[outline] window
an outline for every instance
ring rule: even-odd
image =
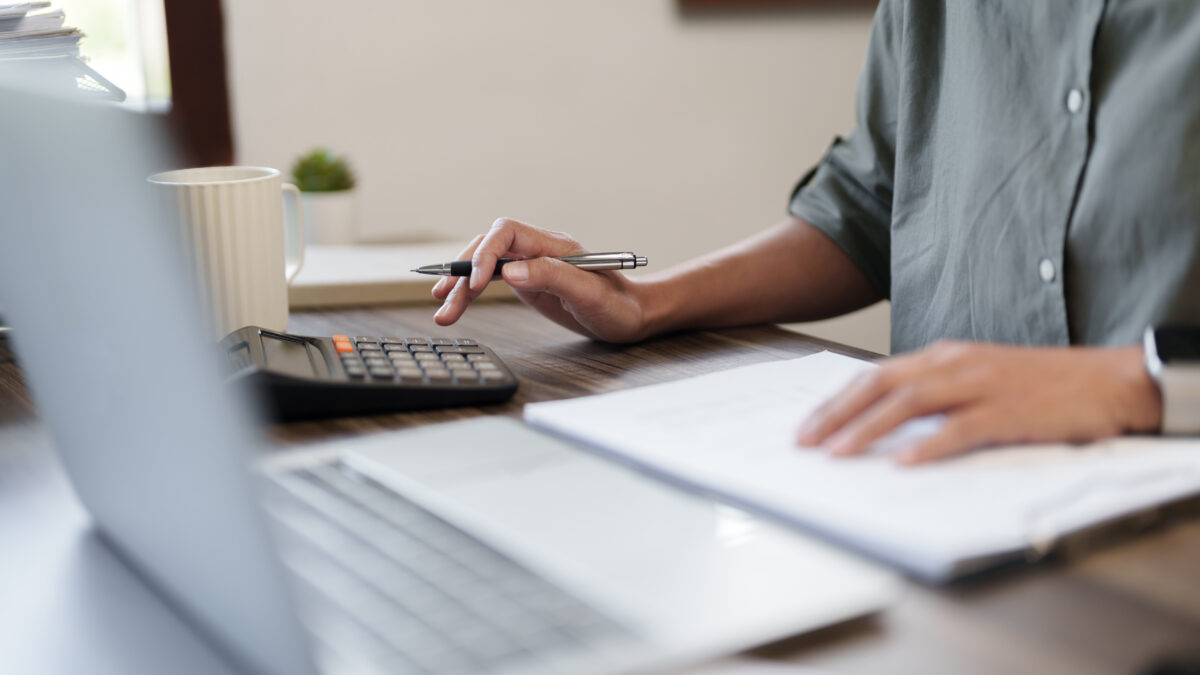
[[[53,0],[53,6],[65,10],[67,23],[87,34],[81,43],[81,52],[92,69],[127,93],[126,105],[144,112],[163,115],[174,132],[183,161],[192,166],[231,164],[233,156],[224,46],[224,23],[220,0]]]

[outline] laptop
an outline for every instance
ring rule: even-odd
[[[48,98],[0,84],[0,299],[23,372],[77,494],[104,539],[240,672],[276,675],[310,673],[645,672],[676,668],[877,611],[896,597],[897,577],[874,564],[700,495],[683,491],[512,421],[494,417],[339,440],[282,453],[263,440],[253,399],[220,379],[219,355],[209,341],[172,214],[144,178],[172,164],[167,143],[136,113]]]

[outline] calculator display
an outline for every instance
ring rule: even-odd
[[[310,355],[308,345],[302,342],[280,339],[262,332],[261,337],[265,355],[266,365],[270,370],[299,377],[312,377],[316,374]]]

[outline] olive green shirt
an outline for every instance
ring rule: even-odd
[[[892,304],[892,350],[911,350],[942,338],[1053,345],[1136,343],[1147,325],[1168,320],[1200,324],[1200,0],[883,0],[876,15],[858,95],[857,128],[835,144],[795,190],[788,210],[830,235]]]

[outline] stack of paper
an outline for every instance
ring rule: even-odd
[[[932,582],[947,580],[1029,552],[1044,552],[1064,535],[1200,493],[1200,441],[1126,438],[1083,446],[1049,445],[992,449],[927,465],[907,468],[894,462],[893,451],[939,427],[939,419],[918,420],[901,429],[864,457],[841,460],[795,444],[795,431],[805,415],[872,364],[825,352],[805,358],[751,366],[675,382],[585,398],[527,405],[525,420],[647,468],[661,476],[811,530],[902,567]]]
[[[90,68],[80,57],[79,42],[85,35],[76,28],[65,25],[65,13],[60,9],[53,9],[48,0],[15,4],[0,4],[0,74],[11,75],[31,79],[47,89],[82,90],[111,100],[125,100],[124,92]]]
[[[65,26],[65,13],[60,9],[50,9],[51,2],[30,2],[18,4],[0,4],[0,60],[6,60],[68,56],[79,57],[79,42],[83,35],[79,30]]]

